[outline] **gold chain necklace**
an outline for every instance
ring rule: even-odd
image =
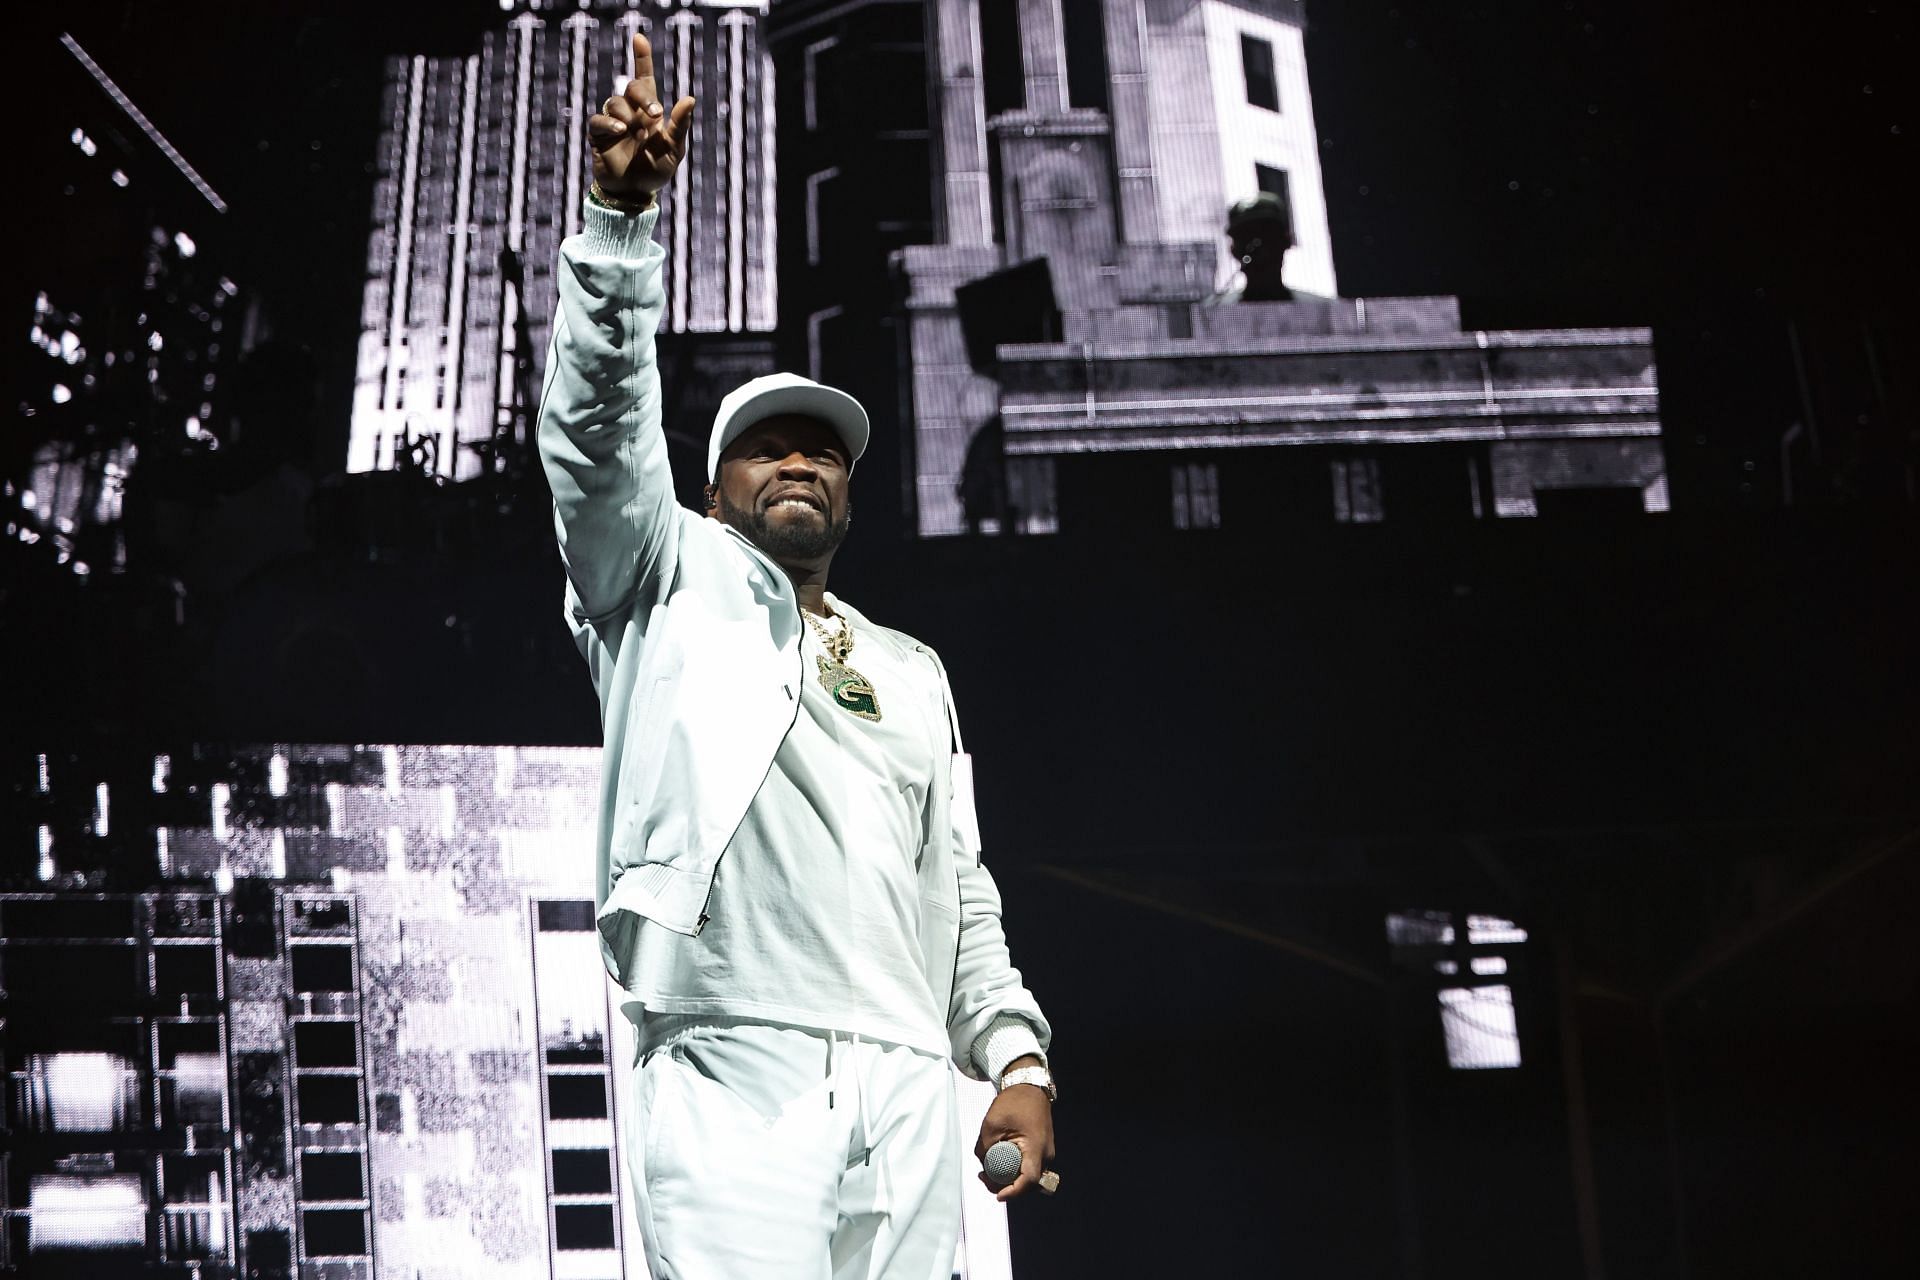
[[[877,722],[882,718],[872,683],[847,663],[854,641],[853,625],[847,617],[840,615],[841,629],[837,634],[829,632],[813,614],[802,608],[801,613],[820,641],[826,653],[816,658],[819,680],[837,705],[856,717]]]

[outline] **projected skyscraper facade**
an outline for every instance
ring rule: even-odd
[[[788,311],[805,319],[806,365],[901,411],[900,494],[906,521],[920,535],[1139,528],[1140,512],[1162,510],[1173,529],[1270,528],[1276,518],[1328,523],[1527,517],[1551,508],[1663,511],[1669,505],[1650,329],[1467,331],[1455,297],[1338,298],[1299,0],[789,0],[772,15],[772,43],[783,80],[782,201],[798,235],[784,247]],[[1293,243],[1283,256],[1288,301],[1247,292],[1224,230],[1229,207],[1262,191],[1277,197]],[[902,367],[879,374],[867,352],[899,350]],[[892,91],[914,79],[926,89],[915,98]],[[884,86],[861,96],[846,84]]]
[[[701,102],[683,179],[664,193],[657,237],[668,252],[668,304],[661,331],[666,344],[689,345],[696,400],[704,355],[715,352],[729,375],[770,369],[770,345],[752,340],[775,325],[772,66],[759,37],[767,0],[597,0],[584,4],[525,0],[466,57],[413,56],[390,59],[384,96],[347,466],[353,473],[411,465],[457,481],[477,475],[526,428],[555,298],[551,273],[561,239],[580,228],[582,197],[591,175],[586,119],[603,99],[626,82],[632,34],[642,31],[652,41],[663,95],[690,93]]]

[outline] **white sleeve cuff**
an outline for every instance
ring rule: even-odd
[[[1038,1056],[1045,1064],[1045,1057],[1036,1034],[1028,1022],[1015,1015],[1001,1014],[975,1039],[971,1047],[971,1057],[987,1079],[997,1084],[1001,1075],[1011,1062],[1028,1055]]]
[[[628,214],[603,207],[589,199],[584,199],[584,219],[581,235],[588,256],[636,259],[645,256],[659,212],[658,202],[639,214]]]

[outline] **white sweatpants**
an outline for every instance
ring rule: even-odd
[[[628,1168],[647,1260],[655,1280],[950,1280],[960,1226],[959,1140],[949,1062],[909,1048],[823,1032],[730,1019],[675,1019],[668,1034],[649,1033],[633,1075],[626,1116]]]

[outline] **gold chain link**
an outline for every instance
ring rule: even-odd
[[[841,629],[838,635],[828,632],[822,623],[811,613],[802,608],[802,614],[829,654],[836,662],[844,665],[849,657],[854,640],[852,624],[844,615],[840,615]]]

